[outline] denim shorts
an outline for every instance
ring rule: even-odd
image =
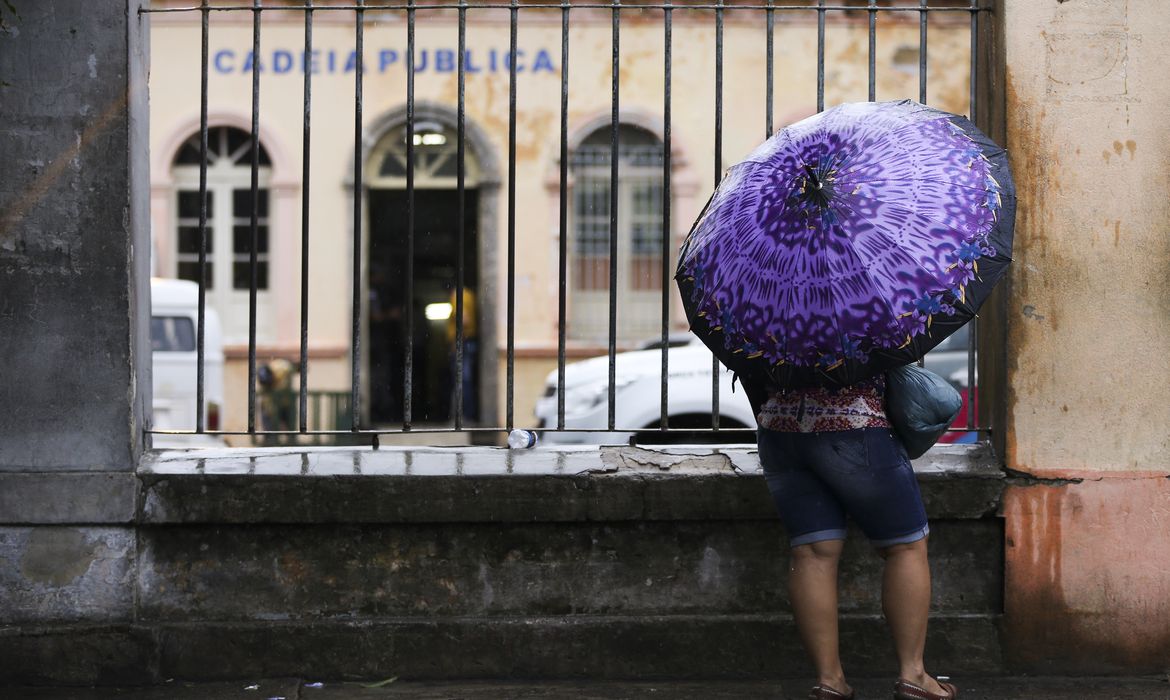
[[[846,539],[846,515],[856,522],[875,547],[882,548],[926,538],[929,530],[918,483],[905,450],[888,428],[865,428],[842,431],[811,433],[790,433],[759,429],[758,434],[759,456],[769,490],[793,546],[834,539]]]

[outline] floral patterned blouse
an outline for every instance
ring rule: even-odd
[[[829,432],[865,428],[891,428],[884,409],[885,387],[884,374],[873,378],[839,389],[818,388],[781,390],[771,393],[767,401],[761,406],[757,419],[760,428],[781,432]]]

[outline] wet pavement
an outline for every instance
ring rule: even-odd
[[[790,681],[628,681],[549,681],[415,682],[384,679],[365,682],[326,682],[297,679],[268,679],[251,682],[197,683],[171,682],[161,686],[142,688],[0,688],[2,700],[285,700],[364,700],[377,698],[415,700],[794,700],[805,698],[809,683]],[[1170,700],[1170,685],[1166,677],[1094,678],[956,678],[962,700]],[[853,681],[858,700],[892,697],[892,682],[889,678]]]

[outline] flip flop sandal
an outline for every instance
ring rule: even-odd
[[[854,700],[854,693],[847,695],[829,687],[821,685],[816,685],[809,691],[808,700]]]
[[[921,687],[903,680],[898,680],[894,687],[894,700],[955,700],[958,696],[958,690],[955,685],[936,678],[936,680],[946,693],[945,695],[932,693]]]

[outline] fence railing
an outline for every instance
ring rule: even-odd
[[[968,15],[970,27],[969,117],[976,120],[980,17],[991,11],[985,0],[808,0],[804,2],[630,2],[541,2],[431,1],[324,3],[304,2],[203,2],[199,4],[151,6],[141,10],[149,14],[197,13],[201,21],[199,132],[199,269],[208,266],[208,203],[209,19],[213,13],[251,13],[253,56],[261,56],[261,28],[264,15],[271,13],[303,14],[302,160],[299,384],[293,428],[269,431],[257,422],[257,285],[259,242],[260,98],[260,60],[251,66],[251,217],[249,227],[249,290],[247,422],[245,430],[209,430],[204,421],[206,275],[198,275],[196,434],[239,435],[362,436],[377,445],[379,435],[394,433],[468,432],[499,433],[518,426],[515,414],[516,361],[516,286],[517,42],[519,15],[533,10],[560,11],[559,216],[556,422],[541,426],[546,431],[583,430],[566,424],[566,350],[569,201],[570,22],[575,12],[608,12],[612,36],[611,123],[608,160],[610,184],[619,182],[622,15],[636,11],[643,26],[648,12],[660,13],[663,51],[661,234],[661,330],[660,434],[695,435],[695,425],[671,426],[669,407],[672,232],[672,112],[673,22],[678,13],[704,13],[714,24],[714,116],[712,173],[717,184],[723,177],[724,59],[724,19],[729,15],[758,17],[764,26],[766,137],[775,127],[776,20],[779,15],[816,18],[816,82],[816,110],[825,109],[826,75],[826,15],[843,11],[867,19],[867,98],[874,101],[877,91],[877,22],[886,15],[918,18],[918,101],[928,103],[928,18],[939,13]],[[439,428],[417,424],[413,402],[415,307],[413,296],[416,231],[416,24],[421,12],[428,21],[454,14],[458,35],[457,56],[467,56],[468,14],[507,12],[509,29],[507,163],[505,398],[504,420],[497,426],[465,426],[463,382],[454,381],[453,426]],[[346,398],[315,393],[309,386],[309,312],[311,173],[313,74],[307,63],[313,54],[315,18],[324,13],[353,14],[354,86],[353,153],[363,153],[363,84],[366,74],[363,51],[367,13],[375,12],[404,16],[406,33],[405,70],[406,204],[402,213],[407,229],[404,288],[402,423],[395,427],[363,425],[362,410],[363,364],[363,159],[355,156],[353,165],[351,326],[349,339],[350,385]],[[616,424],[619,296],[617,290],[619,187],[609,186],[606,425],[589,430],[626,432],[646,427]],[[466,178],[466,60],[457,60],[456,72],[458,241],[464,241]],[[457,245],[456,267],[454,367],[463,367],[466,342],[464,245]],[[711,358],[710,430],[743,437],[752,432],[720,425],[720,363]],[[976,395],[976,332],[969,333],[966,380],[972,399]],[[987,430],[976,422],[975,400],[966,406],[964,430]],[[332,424],[322,417],[344,415],[347,425]],[[317,405],[323,400],[336,407],[331,410]]]

